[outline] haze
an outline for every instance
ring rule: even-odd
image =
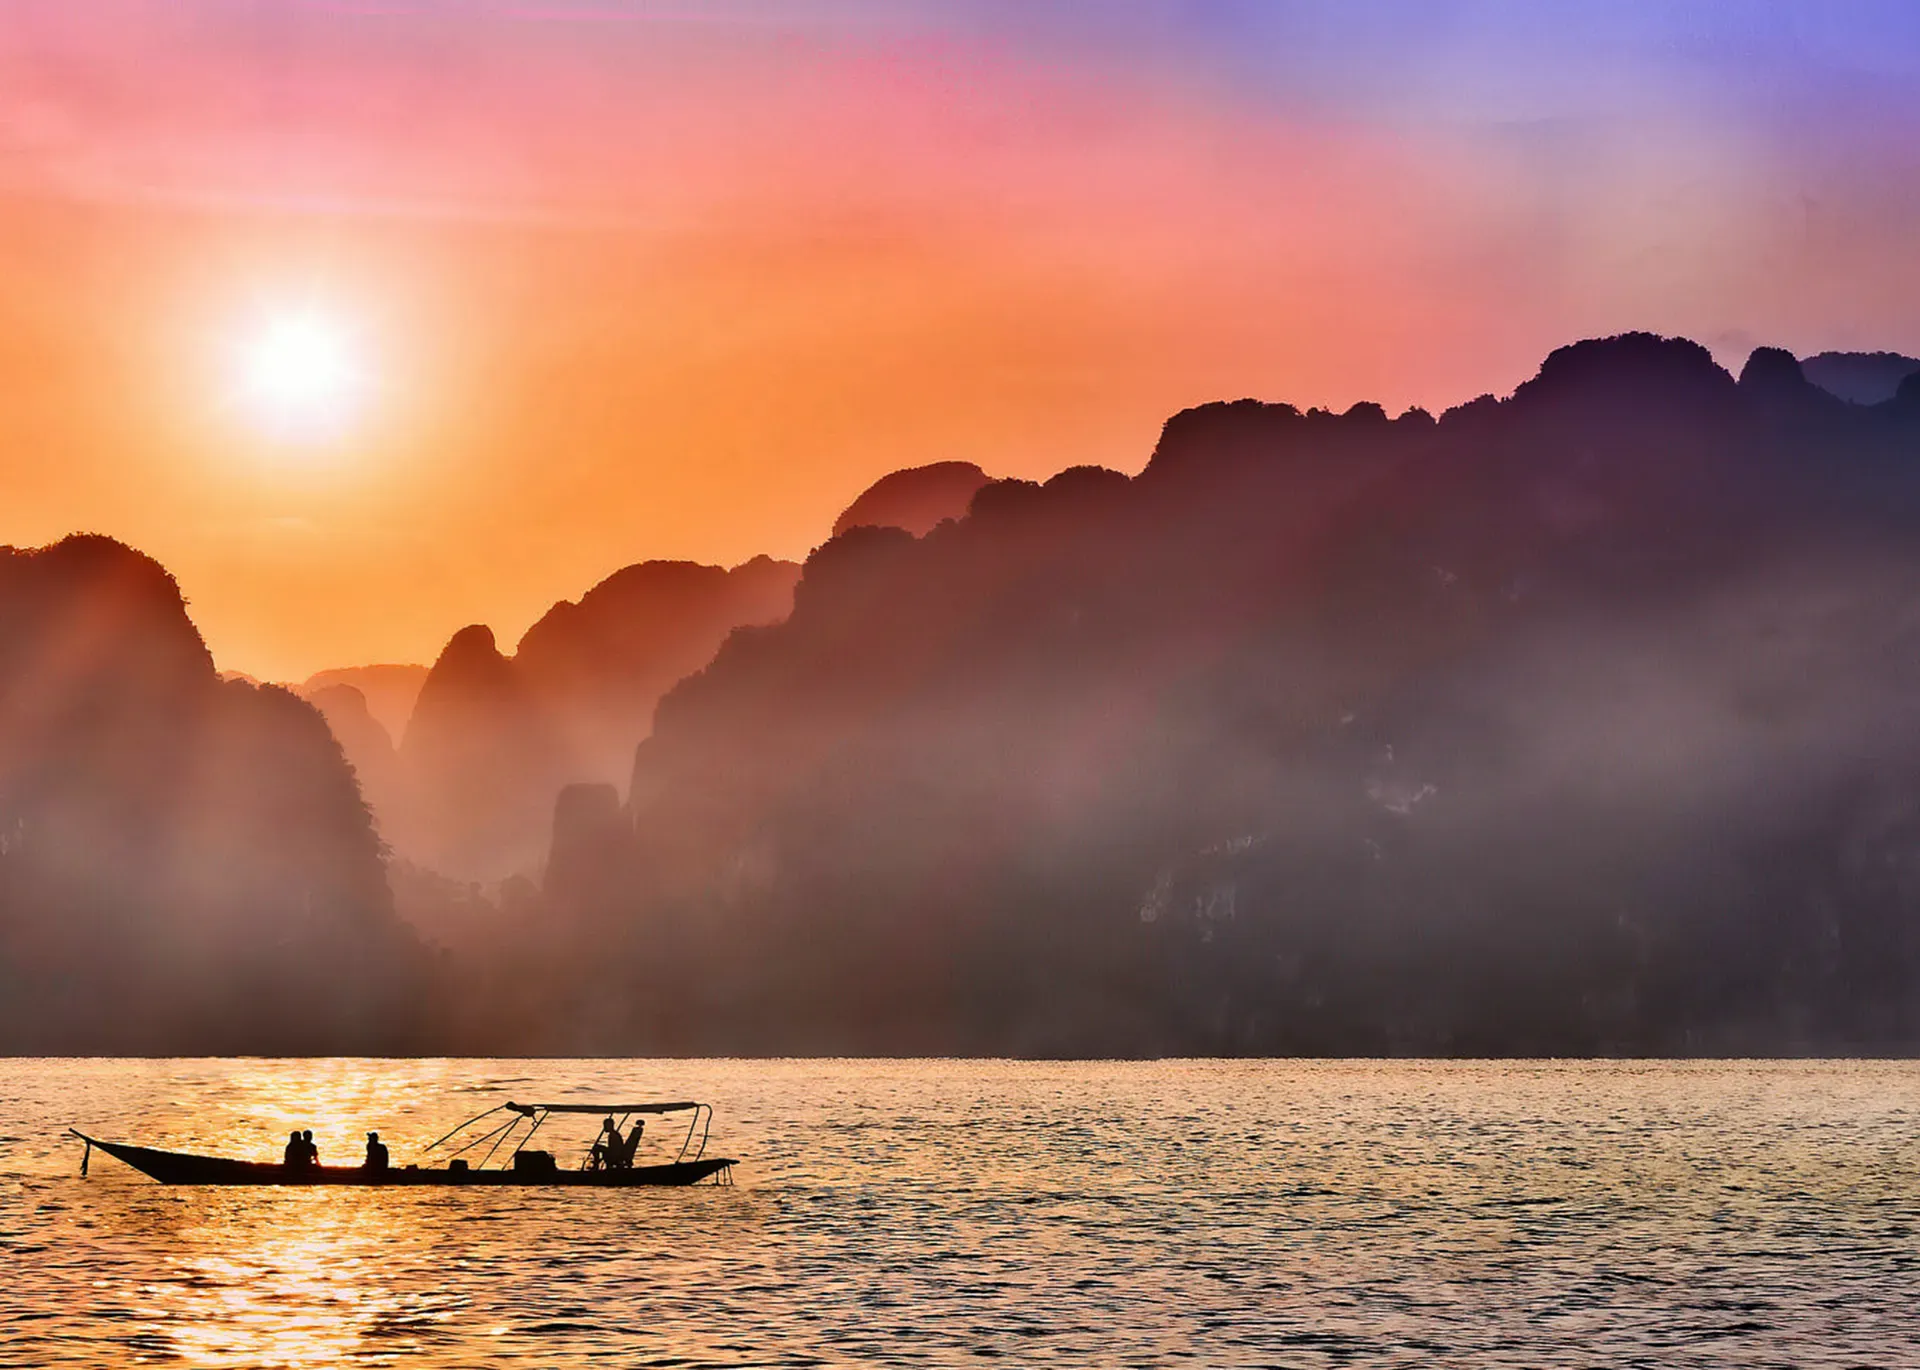
[[[219,665],[277,679],[374,659],[428,661],[458,624],[484,620],[510,642],[550,604],[645,556],[720,562],[805,555],[852,497],[886,470],[952,458],[1031,478],[1089,461],[1137,471],[1167,413],[1225,395],[1439,407],[1517,383],[1559,342],[1638,326],[1700,338],[1736,367],[1752,343],[1920,350],[1917,21],[1902,3],[1712,5],[1446,3],[1338,5],[1067,5],[282,3],[14,0],[0,17],[1,542],[37,546],[84,527],[139,545],[177,573]],[[319,307],[363,337],[375,402],[299,461],[230,403],[232,348],[262,310]]]

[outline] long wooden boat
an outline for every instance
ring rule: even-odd
[[[733,1158],[705,1157],[706,1134],[703,1130],[694,1149],[694,1128],[704,1115],[710,1128],[711,1108],[693,1103],[624,1105],[568,1104],[523,1105],[508,1103],[477,1116],[425,1149],[430,1152],[493,1113],[508,1109],[517,1115],[502,1127],[478,1136],[450,1156],[445,1165],[408,1165],[383,1168],[286,1164],[197,1155],[99,1139],[72,1128],[68,1131],[91,1149],[98,1149],[163,1184],[178,1185],[560,1187],[612,1188],[691,1185],[705,1181],[730,1184]],[[554,1113],[601,1113],[624,1120],[635,1113],[658,1114],[691,1111],[695,1119],[674,1160],[655,1164],[615,1166],[585,1165],[573,1170],[556,1165],[550,1152],[526,1150],[526,1141]],[[486,1163],[522,1120],[531,1126],[499,1167],[487,1168]],[[491,1139],[495,1144],[479,1165],[471,1165],[458,1154]]]

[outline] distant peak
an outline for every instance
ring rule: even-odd
[[[1179,411],[1166,421],[1145,472],[1157,475],[1180,469],[1195,459],[1210,465],[1222,457],[1264,453],[1291,439],[1304,416],[1294,405],[1244,398],[1232,401],[1214,401]]]
[[[1762,347],[1754,350],[1742,370],[1738,384],[1739,391],[1757,411],[1774,419],[1790,421],[1796,415],[1812,419],[1845,407],[1842,401],[1809,380],[1800,361],[1789,351],[1776,347]]]
[[[1800,361],[1787,349],[1767,346],[1754,349],[1743,368],[1738,381],[1743,388],[1783,383],[1800,384],[1806,383]]]
[[[762,574],[785,568],[797,571],[798,563],[777,559],[767,554],[761,553],[731,568],[732,574]]]
[[[689,586],[721,583],[728,574],[725,568],[689,560],[653,559],[628,565],[613,572],[588,590],[579,603],[617,597],[624,594],[679,590]]]
[[[337,709],[356,715],[369,715],[365,693],[351,684],[339,683],[320,687],[307,696],[308,700],[325,713],[330,713]]]
[[[73,534],[39,550],[0,547],[0,561],[9,562],[37,580],[49,594],[48,603],[64,603],[68,621],[90,638],[112,639],[125,648],[137,640],[147,649],[170,655],[186,674],[216,678],[214,663],[187,612],[185,600],[173,576],[158,561],[104,534]]]
[[[1592,394],[1630,389],[1643,395],[1691,392],[1721,397],[1732,392],[1734,378],[1716,363],[1709,349],[1691,340],[1645,332],[1630,332],[1604,338],[1585,340],[1557,348],[1544,360],[1536,376],[1516,389],[1515,401],[1555,399],[1578,393]]]
[[[977,464],[961,461],[944,461],[892,472],[870,485],[837,519],[831,532],[837,537],[854,527],[884,527],[901,529],[919,538],[945,520],[963,517],[975,493],[991,479]]]
[[[490,627],[483,624],[472,624],[459,629],[449,640],[436,665],[443,664],[450,658],[461,658],[499,655],[494,635]]]
[[[497,678],[510,663],[498,649],[494,635],[488,626],[476,624],[463,627],[452,636],[440,654],[422,686],[422,697],[436,693],[450,682]]]
[[[176,580],[158,561],[114,538],[99,534],[79,533],[70,535],[33,553],[45,569],[58,575],[97,581],[110,577],[159,599],[170,599],[184,605]]]
[[[1893,352],[1849,352],[1827,351],[1808,358],[1802,365],[1807,379],[1835,396],[1856,404],[1872,406],[1883,403],[1897,395],[1903,382],[1920,371],[1920,359]]]

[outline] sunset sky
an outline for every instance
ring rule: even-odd
[[[1697,337],[1735,365],[1750,347],[1920,349],[1920,7],[1908,0],[1327,0],[1323,3],[911,3],[906,0],[5,0],[0,19],[0,541],[34,546],[79,529],[122,537],[174,570],[221,665],[279,679],[334,665],[431,659],[456,627],[486,621],[509,646],[547,605],[638,559],[803,556],[859,490],[889,469],[953,457],[1029,477],[1088,461],[1137,470],[1167,413],[1215,397],[1440,407],[1518,383],[1559,342],[1638,326]],[[319,414],[289,413],[274,392],[287,354],[295,390],[320,378]]]

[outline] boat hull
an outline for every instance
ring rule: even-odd
[[[159,1182],[172,1185],[335,1186],[558,1187],[614,1188],[691,1185],[731,1170],[732,1159],[714,1158],[603,1171],[561,1170],[546,1172],[513,1169],[463,1170],[403,1167],[372,1171],[356,1167],[319,1166],[294,1169],[280,1164],[193,1155],[95,1139],[76,1132],[85,1142]]]

